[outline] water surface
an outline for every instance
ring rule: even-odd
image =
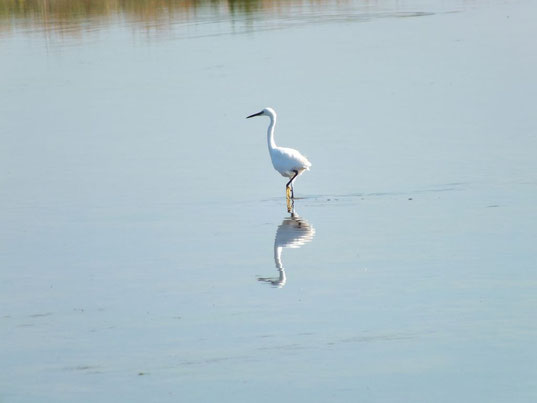
[[[537,399],[535,342],[537,211],[537,149],[535,111],[537,56],[533,1],[378,1],[64,2],[0,2],[0,89],[0,165],[0,331],[1,347],[0,400],[7,402],[66,401],[210,401],[533,402]],[[284,179],[272,169],[266,147],[267,119],[243,119],[269,105],[279,112],[276,143],[300,149],[314,166],[296,181],[294,214],[286,213]]]

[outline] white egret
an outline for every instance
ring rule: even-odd
[[[287,199],[294,197],[293,183],[298,176],[311,167],[311,163],[297,150],[289,148],[277,146],[274,139],[274,131],[277,116],[275,111],[271,108],[266,108],[259,112],[246,117],[249,118],[260,116],[268,116],[270,119],[270,124],[267,133],[267,139],[269,151],[274,169],[280,173],[284,177],[290,178],[286,185],[286,193]]]

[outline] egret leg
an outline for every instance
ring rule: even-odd
[[[289,198],[287,198],[287,209],[288,213],[293,213],[294,207],[294,200]]]
[[[293,181],[295,180],[299,173],[297,170],[292,171],[295,173],[295,174],[286,185],[286,190],[287,198],[289,198],[289,193],[291,193],[291,198],[294,198],[294,192],[292,184]]]

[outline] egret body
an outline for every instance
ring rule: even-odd
[[[247,117],[248,118],[259,116],[268,116],[270,119],[270,123],[267,132],[267,140],[269,152],[274,169],[280,173],[284,177],[290,178],[286,185],[286,192],[287,198],[294,198],[293,182],[295,181],[297,177],[310,168],[311,164],[306,157],[302,155],[299,151],[289,148],[277,146],[274,139],[274,130],[276,123],[277,113],[271,108],[265,108],[262,111]]]

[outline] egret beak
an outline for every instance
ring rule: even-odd
[[[263,111],[260,112],[255,114],[253,114],[251,115],[246,117],[247,119],[250,118],[262,115],[263,113]]]

